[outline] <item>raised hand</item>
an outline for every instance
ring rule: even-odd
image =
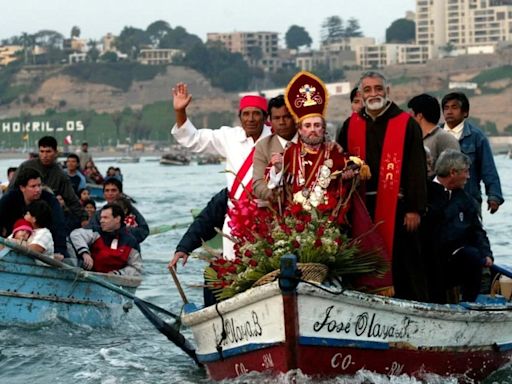
[[[175,111],[184,111],[193,98],[189,93],[187,84],[179,82],[172,90],[173,100],[173,107]]]

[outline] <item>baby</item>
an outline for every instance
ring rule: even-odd
[[[31,223],[23,218],[16,221],[13,227],[13,233],[7,238],[15,240],[19,243],[26,242],[33,233],[33,227]]]

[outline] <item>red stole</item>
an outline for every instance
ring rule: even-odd
[[[253,160],[255,149],[254,145],[251,151],[240,168],[235,176],[235,179],[232,185],[231,189],[229,193],[229,199],[233,200],[234,199],[239,188],[243,188],[242,192],[238,198],[238,200],[246,199],[248,196],[246,194],[252,192],[252,178],[244,187],[242,184],[243,181],[253,164]]]
[[[378,224],[376,230],[382,238],[385,249],[385,257],[390,263],[390,269],[392,259],[394,235],[400,183],[405,137],[408,121],[410,117],[407,113],[403,112],[397,116],[389,119],[384,140],[379,169],[374,222]],[[354,113],[350,118],[348,130],[348,151],[364,159],[366,158],[366,121],[359,115]],[[364,233],[364,228],[358,228],[361,224],[354,223],[355,236]],[[392,281],[391,269],[385,276],[385,280]],[[366,285],[374,285],[368,281]],[[369,170],[375,175],[375,170]]]

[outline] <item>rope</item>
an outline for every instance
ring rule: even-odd
[[[219,310],[218,307],[219,302],[215,304],[215,309],[220,318],[222,323],[222,327],[221,338],[217,344],[216,349],[220,356],[221,361],[223,361],[224,360],[222,343],[226,340],[227,336],[226,330],[225,329],[225,325],[223,316]]]

